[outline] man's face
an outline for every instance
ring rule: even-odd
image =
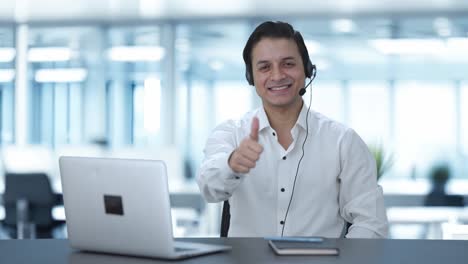
[[[291,107],[302,101],[299,95],[299,90],[304,87],[305,76],[303,63],[297,45],[294,40],[283,38],[263,38],[255,45],[252,51],[252,66],[254,82],[257,93],[262,99],[264,107],[285,108]]]

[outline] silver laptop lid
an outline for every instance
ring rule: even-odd
[[[164,161],[98,158],[70,157],[61,157],[59,161],[69,241],[72,247],[85,250],[145,256],[168,256],[173,254],[174,250],[166,167]]]

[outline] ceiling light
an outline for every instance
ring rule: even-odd
[[[8,83],[13,81],[15,76],[15,70],[11,69],[0,69],[0,83]]]
[[[70,60],[72,56],[72,52],[70,48],[64,47],[45,47],[43,48],[30,48],[28,52],[28,60],[31,62],[45,62],[64,61],[68,61]]]
[[[0,62],[10,62],[14,59],[16,54],[16,50],[13,48],[0,48]]]
[[[81,82],[85,80],[87,76],[87,70],[83,68],[70,68],[66,69],[40,69],[36,71],[35,76],[35,81],[41,83],[66,83]]]
[[[164,47],[156,46],[116,46],[108,49],[108,58],[113,61],[124,61],[128,62],[147,61],[160,61],[164,57],[165,53]]]
[[[446,48],[442,40],[432,39],[376,39],[369,41],[370,45],[380,52],[387,55],[394,54],[405,54],[409,55],[428,54],[440,54],[445,52]]]
[[[336,19],[331,22],[331,26],[333,31],[335,32],[342,33],[351,33],[355,31],[356,30],[356,26],[352,19]]]

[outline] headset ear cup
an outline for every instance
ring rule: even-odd
[[[309,58],[307,61],[305,72],[306,70],[305,74],[307,78],[311,78],[313,71],[314,66],[310,60]]]
[[[246,71],[245,76],[247,81],[249,85],[253,86],[254,84],[252,77],[249,70],[247,68]]]

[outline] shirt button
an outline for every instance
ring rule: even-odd
[[[235,176],[235,179],[240,179],[240,177],[239,176]]]
[[[281,188],[281,192],[285,192],[285,188]]]
[[[226,195],[229,195],[229,192],[225,192]]]
[[[284,225],[284,221],[280,221],[280,224],[283,225]]]
[[[286,156],[285,156],[281,159],[286,160]]]
[[[274,132],[271,133],[273,134],[271,135],[276,136],[276,133]]]

